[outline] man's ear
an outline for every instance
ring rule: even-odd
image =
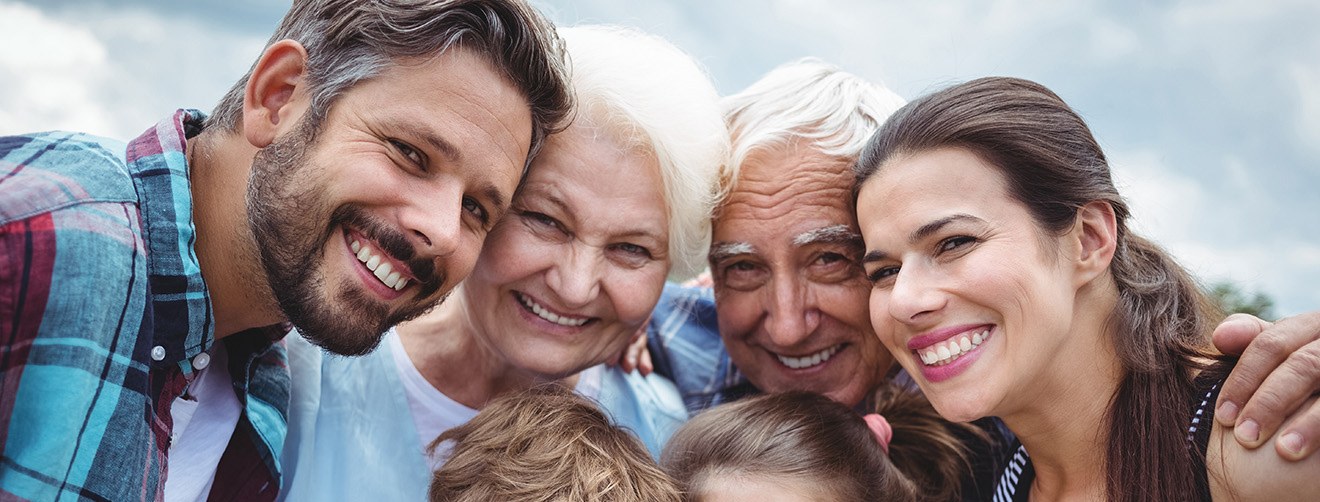
[[[242,123],[243,132],[247,140],[256,148],[263,148],[271,144],[280,133],[295,126],[308,105],[309,96],[304,85],[307,54],[303,46],[295,41],[287,39],[275,43],[268,47],[254,66],[245,88]]]
[[[1109,202],[1096,200],[1086,204],[1078,210],[1072,234],[1077,241],[1076,272],[1076,281],[1079,285],[1087,283],[1107,270],[1113,258],[1117,244],[1117,228],[1116,217],[1113,207]]]

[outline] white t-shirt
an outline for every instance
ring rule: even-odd
[[[203,359],[207,361],[190,384],[186,392],[174,400],[171,406],[174,427],[168,459],[168,468],[164,494],[166,502],[182,502],[205,501],[210,491],[220,459],[229,443],[238,422],[242,409],[233,388],[227,362],[227,354],[222,343],[215,342],[208,354],[204,353],[194,357],[193,363],[196,368]]]
[[[479,411],[453,400],[430,384],[416,367],[408,356],[395,330],[391,329],[385,336],[385,342],[389,344],[396,368],[405,391],[412,416],[421,442],[420,446],[423,452],[442,432],[470,421]],[[583,371],[580,375],[574,391],[594,400],[599,395],[604,365],[598,365]],[[449,444],[442,444],[427,456],[432,470],[436,470],[444,464],[451,448]]]

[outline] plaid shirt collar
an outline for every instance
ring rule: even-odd
[[[168,408],[194,374],[193,361],[214,342],[214,313],[194,248],[196,241],[186,141],[201,132],[206,115],[197,110],[180,110],[128,144],[125,158],[141,203],[144,239],[148,248],[148,271],[152,294],[151,314],[154,323],[153,368],[161,377],[153,378],[158,394],[157,406]],[[217,470],[210,499],[272,500],[280,484],[279,457],[287,430],[289,378],[285,348],[282,339],[290,327],[281,324],[239,332],[223,339],[230,356],[229,370],[237,396],[245,409]],[[178,368],[184,378],[171,378],[170,367]]]

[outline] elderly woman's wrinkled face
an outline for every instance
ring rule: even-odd
[[[668,270],[668,218],[661,177],[654,154],[625,146],[606,131],[577,121],[572,127],[548,138],[508,216],[491,231],[473,272],[462,288],[477,335],[487,348],[513,365],[546,378],[563,378],[616,356],[648,318],[661,293]]]
[[[963,421],[991,415],[1006,415],[1038,397],[1051,371],[1076,371],[1075,360],[1080,353],[1073,317],[1078,285],[1068,257],[1067,238],[1043,233],[1022,203],[1010,196],[1005,179],[999,170],[968,150],[947,147],[894,158],[863,184],[856,206],[866,249],[863,264],[871,282],[870,315],[876,334],[919,385],[936,409],[947,419]]]

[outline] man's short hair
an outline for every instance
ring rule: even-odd
[[[372,78],[404,59],[434,57],[453,47],[461,47],[485,59],[525,96],[531,108],[532,140],[528,161],[534,157],[548,134],[560,128],[572,107],[572,94],[568,91],[562,44],[550,23],[523,0],[295,0],[267,45],[289,38],[300,43],[308,53],[306,78],[312,95],[307,121],[314,133],[339,95],[355,85]],[[237,132],[241,119],[245,89],[251,70],[226,93],[207,122],[207,126]]]
[[[498,398],[492,401],[471,421],[442,433],[431,447],[453,440],[450,458],[433,476],[430,492],[431,501],[483,501],[498,500],[539,501],[584,500],[611,502],[678,502],[681,494],[673,480],[663,473],[638,439],[612,423],[594,404],[564,386],[552,383]]]
[[[890,115],[905,104],[904,100],[886,87],[868,81],[815,58],[805,58],[779,66],[741,92],[724,98],[722,105],[732,140],[732,155],[725,173],[721,177],[723,195],[733,191],[741,166],[753,152],[800,142],[825,154],[854,162],[869,138]]]

